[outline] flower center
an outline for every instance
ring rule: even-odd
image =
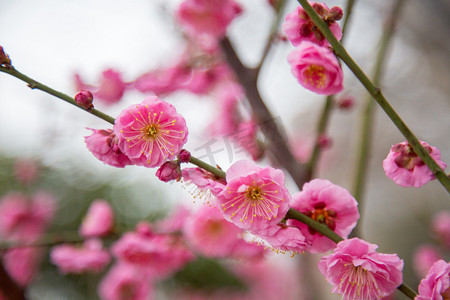
[[[145,138],[147,139],[151,139],[155,140],[159,132],[157,125],[152,124],[145,127],[144,126],[143,133]]]
[[[355,266],[351,264],[346,264],[343,266],[348,268],[343,271],[340,284],[333,289],[333,292],[337,292],[341,295],[348,298],[353,299],[381,299],[381,292],[379,288],[376,280],[373,274],[360,266]]]
[[[326,75],[325,70],[326,69],[322,66],[312,64],[307,67],[305,71],[304,70],[305,83],[310,85],[314,87],[321,88],[325,87]]]
[[[258,200],[262,199],[262,193],[260,188],[258,187],[249,187],[246,192],[246,197],[251,200]]]
[[[406,144],[398,144],[394,146],[393,151],[399,153],[395,158],[394,161],[396,165],[400,168],[403,168],[407,170],[411,171],[413,170],[415,166],[419,166],[424,165],[424,163],[422,159],[417,155],[409,144],[405,145]],[[426,151],[429,153],[433,152],[432,151],[431,147],[425,147]]]
[[[336,229],[336,224],[335,220],[336,218],[336,212],[330,209],[326,209],[326,206],[324,202],[320,202],[316,204],[315,204],[313,210],[305,213],[306,215],[310,217],[314,220],[318,222],[326,225],[332,230]],[[318,232],[310,227],[308,227],[310,233],[314,235],[314,234],[319,233]]]

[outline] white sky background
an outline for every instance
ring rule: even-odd
[[[76,70],[90,83],[95,83],[102,70],[111,67],[123,72],[124,80],[132,80],[144,72],[168,63],[182,51],[177,30],[172,21],[172,10],[180,0],[134,0],[130,1],[90,0],[67,1],[57,0],[0,0],[0,44],[10,56],[14,66],[23,73],[55,89],[71,95],[76,94],[71,77]],[[178,184],[167,185],[156,180],[153,170],[137,167],[118,169],[104,165],[96,160],[85,147],[83,137],[91,132],[84,127],[108,128],[109,124],[45,93],[27,88],[24,83],[0,72],[0,151],[11,154],[40,157],[48,164],[64,167],[71,166],[86,167],[100,174],[104,179],[121,177],[123,182],[136,181],[170,189],[171,202],[187,194]],[[324,98],[304,90],[291,74],[286,58],[293,47],[287,43],[272,50],[259,82],[261,93],[275,116],[282,116],[282,121],[290,136],[296,135],[293,125],[315,124],[315,119]],[[250,65],[257,64],[274,15],[264,0],[240,0],[246,10],[245,14],[234,21],[230,29],[230,37],[243,61]],[[361,0],[356,8],[346,42],[350,54],[368,71],[372,65],[382,19],[367,5],[378,5]],[[186,148],[192,150],[210,139],[204,136],[204,130],[214,116],[212,102],[189,94],[178,94],[167,98],[187,120],[190,133]],[[380,231],[384,219],[376,219],[376,211],[381,215],[390,212],[400,219],[411,217],[404,210],[408,199],[417,197],[415,191],[384,185],[389,182],[384,178],[371,182],[373,189],[369,195],[382,195],[378,203],[370,207],[374,212],[367,220],[373,229]],[[397,77],[416,68],[407,61],[412,54],[417,62],[421,55],[397,38],[387,74],[386,88],[396,84]],[[405,119],[422,136],[426,136],[428,142],[441,148],[444,160],[449,161],[449,140],[442,137],[442,132],[434,131],[435,125],[431,110],[422,109],[427,121],[417,126],[420,114],[409,116]],[[342,138],[343,142],[336,141],[336,145],[349,149],[354,147],[349,138],[357,135],[358,115],[337,113],[332,117],[335,121],[330,128],[336,139]],[[386,118],[379,112],[378,136],[387,141],[380,150],[387,154],[390,145],[403,140]],[[141,102],[145,96],[137,92],[128,92],[123,100],[113,107],[95,106],[114,117],[128,105]],[[335,182],[349,188],[353,168],[333,170]],[[345,67],[346,88],[359,98],[363,95],[363,90]],[[433,90],[433,100],[438,102],[437,111],[450,112],[445,102],[446,96]],[[388,193],[399,193],[405,201],[386,209]],[[429,94],[422,90],[408,91],[407,100],[423,109],[422,103],[413,96]],[[225,170],[229,165],[228,153],[215,157]],[[437,183],[430,183],[422,191],[441,194]],[[403,91],[387,91],[387,95],[397,100],[402,97]],[[383,176],[379,168],[381,158],[377,158],[375,174]],[[346,1],[325,1],[330,8]],[[431,70],[422,66],[419,71],[424,77]],[[296,4],[291,0],[285,13],[292,11]],[[371,242],[382,241],[384,229]],[[342,161],[353,154],[350,149],[348,154],[337,158]],[[233,154],[233,160],[246,157]],[[290,192],[297,192],[291,185]],[[312,127],[305,132],[312,132]]]

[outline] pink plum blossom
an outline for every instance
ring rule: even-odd
[[[377,245],[371,244],[358,238],[353,238],[339,242],[333,253],[329,255],[322,257],[318,265],[320,272],[324,275],[326,279],[333,287],[332,292],[341,295],[343,300],[358,299],[381,299],[393,293],[398,286],[402,283],[402,271],[404,263],[396,254],[385,254],[376,252]]]
[[[155,226],[158,233],[166,233],[181,232],[183,229],[185,223],[191,213],[189,209],[183,205],[179,205],[165,218],[156,223]]]
[[[113,104],[121,100],[127,87],[127,84],[123,82],[122,78],[120,73],[112,69],[108,69],[103,71],[97,87],[90,85],[84,83],[79,75],[75,73],[75,81],[77,90],[87,90],[91,92],[94,96],[94,98],[99,100],[108,105]]]
[[[422,160],[414,151],[407,141],[397,144],[392,146],[388,155],[383,162],[383,167],[387,177],[393,180],[397,184],[404,187],[420,187],[427,183],[435,178],[432,172]],[[429,145],[425,142],[421,141],[420,143],[441,168],[445,168],[446,164],[440,160],[441,156],[438,148]]]
[[[131,161],[119,148],[118,143],[119,140],[111,129],[98,130],[96,129],[86,128],[94,132],[89,136],[85,136],[85,142],[88,149],[95,157],[104,163],[115,167],[122,168],[133,163]]]
[[[347,190],[324,179],[315,179],[303,185],[302,191],[293,196],[291,207],[319,222],[325,224],[332,230],[342,237],[346,239],[356,225],[359,218],[359,213],[357,207],[357,202]],[[335,247],[335,243],[305,224],[293,219],[289,219],[287,224],[299,227],[305,237],[309,245],[306,250],[312,253],[316,253],[325,252]]]
[[[276,225],[278,229],[274,233],[267,237],[262,236],[260,237],[270,244],[271,248],[277,253],[281,252],[282,253],[290,252],[293,254],[302,253],[306,249],[308,245],[306,240],[300,229],[294,226],[290,226],[280,223]]]
[[[20,192],[11,192],[3,196],[0,200],[0,237],[9,240],[31,242],[37,239],[44,231],[53,216],[55,208],[55,199],[50,193],[43,191],[39,191],[29,197]]]
[[[304,42],[300,43],[300,46],[288,55],[288,62],[290,63],[292,72],[302,86],[307,89],[318,94],[327,95],[336,94],[343,90],[343,73],[338,61],[334,55],[328,48],[322,47],[310,42]]]
[[[162,234],[154,235],[141,232],[127,232],[119,240],[114,243],[111,249],[112,253],[119,261],[134,265],[138,267],[143,267],[154,272],[154,274],[160,278],[164,277],[176,271],[182,267],[188,262],[194,258],[193,254],[188,249],[180,237],[173,234]]]
[[[65,274],[70,273],[84,273],[88,272],[97,273],[102,271],[108,264],[111,258],[108,252],[102,248],[102,244],[100,240],[95,239],[91,239],[85,241],[81,247],[69,244],[63,244],[53,247],[50,252],[50,258],[53,264],[55,264],[61,272]]]
[[[192,185],[195,187],[189,191],[195,199],[200,199],[204,200],[207,205],[216,206],[216,197],[219,193],[223,191],[226,185],[226,181],[207,171],[199,168],[184,168],[182,171],[182,177],[184,182],[188,185]]]
[[[430,245],[422,245],[416,249],[413,254],[413,266],[416,273],[421,278],[426,276],[431,267],[434,263],[442,258],[441,254],[437,250],[436,248]]]
[[[446,262],[443,260],[439,260],[433,264],[426,277],[420,282],[419,288],[419,294],[414,300],[445,300],[450,298],[450,263]]]
[[[194,37],[205,34],[217,38],[223,36],[229,24],[235,17],[241,13],[242,9],[234,0],[185,0],[180,5],[176,13],[176,17],[178,21],[189,34]]]
[[[110,205],[107,201],[100,199],[96,199],[90,206],[88,211],[86,215],[82,221],[79,231],[80,235],[84,237],[101,237],[106,235],[111,232],[114,224],[114,213]]]
[[[433,216],[432,221],[431,227],[433,232],[441,243],[448,249],[450,249],[450,210],[446,210],[440,212]]]
[[[6,251],[3,256],[3,260],[4,266],[9,275],[20,285],[25,287],[33,280],[36,273],[38,271],[39,265],[43,256],[43,249],[36,247],[23,247],[21,248],[17,248],[11,249]]]
[[[141,75],[134,82],[134,88],[144,93],[150,92],[159,95],[170,93],[180,89],[182,83],[186,81],[190,75],[190,71],[177,64],[176,65],[161,69],[156,69]]]
[[[147,167],[157,167],[161,165],[168,159],[174,159],[187,141],[188,133],[185,120],[180,114],[178,114],[173,106],[166,102],[162,101],[155,96],[149,96],[140,104],[132,105],[122,111],[116,119],[114,127],[114,132],[119,140],[119,149],[130,158],[135,164]]]
[[[317,44],[320,46],[328,45],[328,42],[322,33],[317,27],[302,7],[303,6],[298,6],[295,10],[287,15],[282,27],[283,31],[294,46],[299,46],[301,42],[306,41],[312,42]],[[334,36],[339,40],[342,38],[342,31],[339,24],[334,21],[341,19],[342,15],[332,13],[339,8],[337,6],[333,11],[329,11],[329,8],[324,3],[310,3],[310,4],[324,21],[326,22]]]
[[[258,166],[251,161],[242,160],[235,163],[227,170],[226,174],[227,186],[217,197],[218,206],[227,220],[242,228],[254,233],[263,232],[273,224],[277,224],[285,215],[289,208],[291,197],[284,184],[284,176],[283,171],[269,167],[262,168]]]
[[[164,182],[168,182],[174,180],[178,181],[182,178],[180,166],[176,161],[166,161],[165,163],[160,166],[155,175],[162,181]]]
[[[184,232],[186,238],[189,244],[198,252],[203,255],[211,257],[226,257],[231,256],[234,248],[241,238],[242,240],[243,230],[237,227],[233,224],[225,220],[217,208],[213,207],[203,206],[193,215],[186,221]]]
[[[137,268],[131,265],[120,263],[112,267],[99,284],[98,292],[102,300],[147,300],[152,299],[151,295],[153,292],[153,280],[149,272],[143,272],[141,268]]]
[[[39,174],[39,167],[37,161],[33,160],[34,159],[23,158],[19,158],[14,162],[13,166],[13,170],[14,176],[20,183],[25,185],[29,185],[35,182]]]

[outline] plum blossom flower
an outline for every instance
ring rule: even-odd
[[[85,142],[88,149],[95,157],[104,163],[115,167],[122,168],[128,165],[133,164],[129,158],[120,150],[118,144],[119,140],[111,129],[104,129],[100,130],[88,128],[86,128],[94,132],[89,136],[85,136]]]
[[[413,266],[416,273],[419,277],[425,277],[433,264],[442,258],[441,254],[437,250],[436,248],[430,245],[422,245],[416,249],[413,254],[413,262],[414,262]]]
[[[112,69],[108,69],[103,71],[99,83],[98,87],[86,84],[82,80],[79,74],[75,74],[75,82],[77,90],[84,90],[91,91],[94,96],[94,98],[99,100],[108,105],[113,104],[121,100],[128,85],[123,81],[120,73]]]
[[[293,255],[298,253],[302,253],[307,248],[308,244],[305,238],[300,229],[294,226],[289,226],[282,223],[277,224],[277,229],[274,233],[267,237],[261,236],[261,238],[267,242],[275,252],[280,253],[284,253],[289,252]]]
[[[435,262],[424,279],[421,280],[419,287],[419,294],[414,300],[445,300],[450,298],[450,263],[444,261],[444,260],[440,260]]]
[[[235,17],[241,13],[242,7],[233,0],[185,0],[180,5],[176,13],[176,17],[178,21],[191,36],[196,37],[205,34],[215,38],[223,36],[229,24]]]
[[[234,247],[235,247],[241,238],[242,240],[243,230],[237,227],[233,224],[225,220],[217,208],[205,206],[203,206],[195,214],[187,219],[184,229],[184,234],[189,244],[197,251],[203,255],[211,257],[228,257],[232,255]]]
[[[302,41],[307,41],[315,43],[321,46],[328,45],[328,42],[322,33],[317,27],[302,7],[303,6],[298,6],[295,10],[287,15],[284,23],[283,24],[283,31],[294,46],[299,46]],[[342,31],[339,24],[334,21],[342,19],[342,10],[338,7],[333,7],[330,11],[326,4],[320,3],[310,3],[310,4],[319,15],[326,22],[334,36],[339,40],[342,38]]]
[[[119,140],[119,149],[130,158],[135,164],[147,167],[157,167],[161,165],[168,159],[174,159],[187,141],[188,131],[185,120],[181,115],[177,113],[174,107],[168,103],[162,101],[155,96],[148,97],[140,104],[130,106],[122,112],[116,119],[114,127],[114,132]]]
[[[53,216],[55,208],[55,199],[50,193],[43,191],[39,191],[30,197],[20,192],[11,192],[3,196],[0,200],[0,237],[9,240],[29,242],[36,240],[45,229]]]
[[[90,272],[97,273],[102,271],[108,264],[111,258],[108,251],[102,249],[102,244],[100,240],[95,239],[91,239],[85,241],[81,247],[76,246],[69,244],[63,244],[56,246],[51,249],[50,256],[52,263],[56,265],[61,272],[65,274],[70,273],[83,273]]]
[[[112,253],[119,261],[134,265],[138,267],[143,267],[151,271],[160,278],[164,277],[171,273],[176,271],[194,258],[192,253],[188,249],[179,236],[172,234],[160,234],[156,235],[148,232],[141,223],[138,229],[134,232],[125,233],[119,240],[114,243],[111,249]]]
[[[96,199],[90,206],[86,215],[82,221],[79,231],[80,235],[84,237],[101,237],[106,235],[111,232],[114,224],[114,213],[110,205],[107,201],[100,199]]]
[[[8,250],[3,256],[3,260],[4,266],[6,270],[13,279],[22,286],[27,286],[33,279],[37,271],[38,271],[39,265],[44,254],[42,249],[38,247],[24,247],[22,248],[17,248]]]
[[[427,183],[435,178],[432,172],[422,160],[414,151],[409,143],[406,141],[392,146],[388,155],[383,162],[383,167],[387,177],[393,180],[397,184],[404,187],[420,187]],[[425,142],[420,141],[421,144],[441,168],[445,168],[446,165],[441,159],[440,151],[435,147],[431,146]]]
[[[313,43],[305,41],[300,44],[300,46],[288,55],[288,61],[291,65],[291,71],[301,85],[305,88],[318,94],[327,95],[336,94],[343,90],[343,73],[341,68],[337,59],[331,51],[325,47],[321,47]]]
[[[134,266],[123,263],[119,263],[112,267],[99,284],[98,292],[102,300],[147,300],[153,291],[152,284],[152,275],[148,272],[143,272],[143,270]]]
[[[226,181],[207,171],[199,168],[184,168],[182,171],[182,177],[184,182],[188,185],[194,185],[194,188],[189,191],[195,199],[201,199],[207,204],[211,206],[216,206],[216,197],[219,193],[223,191],[226,185]]]
[[[284,217],[288,210],[291,197],[284,184],[284,176],[283,171],[269,167],[262,168],[250,161],[241,160],[235,163],[227,170],[226,174],[227,186],[217,197],[218,207],[226,219],[241,228],[248,230],[253,233],[262,232],[274,224],[277,224]]]
[[[442,211],[433,216],[432,225],[431,223],[432,230],[433,232],[441,243],[448,249],[450,249],[450,210],[445,210],[447,211]]]
[[[403,260],[400,259],[397,254],[385,254],[376,252],[377,246],[357,238],[353,238],[339,242],[333,253],[327,256],[322,257],[318,265],[320,271],[325,277],[328,282],[334,286],[331,293],[338,293],[344,300],[357,299],[381,299],[393,293],[398,286],[402,283],[402,278]]]
[[[359,213],[357,207],[357,202],[347,190],[324,179],[315,179],[303,185],[302,191],[294,195],[292,200],[291,207],[319,222],[325,224],[332,230],[344,238],[348,236],[355,226],[359,218]],[[335,247],[335,243],[319,233],[305,224],[293,219],[288,219],[288,225],[297,226],[303,233],[309,245],[306,250],[315,253],[325,252]]]

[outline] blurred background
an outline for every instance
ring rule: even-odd
[[[0,72],[0,196],[15,190],[24,190],[29,193],[41,189],[50,190],[57,200],[57,210],[49,232],[76,231],[90,203],[96,198],[106,199],[113,206],[119,228],[130,231],[140,219],[152,221],[162,218],[178,203],[196,207],[191,196],[179,183],[163,183],[154,176],[156,170],[133,166],[119,169],[101,163],[86,148],[83,138],[91,133],[86,128],[110,128],[109,124],[45,93],[29,89],[23,82]],[[104,69],[112,68],[120,72],[124,81],[130,81],[150,70],[168,65],[182,52],[184,40],[174,20],[173,12],[181,1],[163,0],[107,1],[0,0],[0,43],[19,71],[59,91],[72,95],[76,94],[74,74],[79,73],[87,83],[95,83]],[[450,20],[450,2],[443,0],[422,1],[410,0],[405,2],[381,84],[384,94],[418,138],[440,149],[443,161],[450,163],[450,83]],[[399,187],[384,175],[382,163],[392,145],[405,140],[387,117],[377,107],[372,150],[361,218],[361,231],[363,238],[378,245],[382,253],[398,253],[405,261],[404,282],[416,289],[420,279],[413,270],[412,256],[418,246],[426,243],[439,246],[430,233],[430,225],[436,212],[450,208],[449,196],[436,180],[419,189]],[[286,57],[293,48],[290,43],[277,42],[270,52],[259,79],[259,88],[265,102],[279,120],[292,143],[307,146],[312,141],[324,98],[302,88],[291,74]],[[343,95],[351,95],[355,100],[355,107],[348,111],[337,110],[332,113],[328,131],[333,144],[322,156],[318,175],[350,190],[354,179],[358,137],[362,111],[367,94],[344,65],[345,82]],[[164,97],[186,118],[190,133],[186,147],[196,156],[204,155],[201,146],[215,138],[221,151],[213,159],[224,169],[237,160],[250,157],[244,153],[227,150],[224,139],[210,136],[206,130],[219,111],[211,96],[178,92]],[[392,0],[372,1],[358,0],[355,6],[344,43],[351,55],[369,75],[374,64],[383,22],[391,7]],[[275,15],[267,0],[240,0],[245,12],[231,23],[228,34],[243,63],[254,67],[259,61]],[[61,275],[46,257],[28,292],[30,299],[97,299],[96,284],[102,275]],[[340,299],[330,294],[331,287],[325,282],[315,266],[320,255],[305,254],[297,256],[270,255],[270,259],[293,274],[298,265],[299,291],[292,299]],[[13,163],[23,158],[35,160],[39,167],[39,176],[35,185],[24,187],[13,178]],[[145,95],[137,91],[128,91],[120,102],[109,106],[99,103],[96,108],[116,117],[126,106],[143,101]],[[175,296],[163,284],[156,299],[170,299]],[[298,3],[289,0],[283,14],[293,11]],[[324,1],[330,7],[338,5],[344,8],[343,1]],[[292,181],[288,181],[288,189],[292,194],[298,191]],[[440,247],[441,254],[448,259],[450,254]],[[397,299],[406,299],[402,294],[396,293]],[[219,268],[211,262],[210,268]]]

